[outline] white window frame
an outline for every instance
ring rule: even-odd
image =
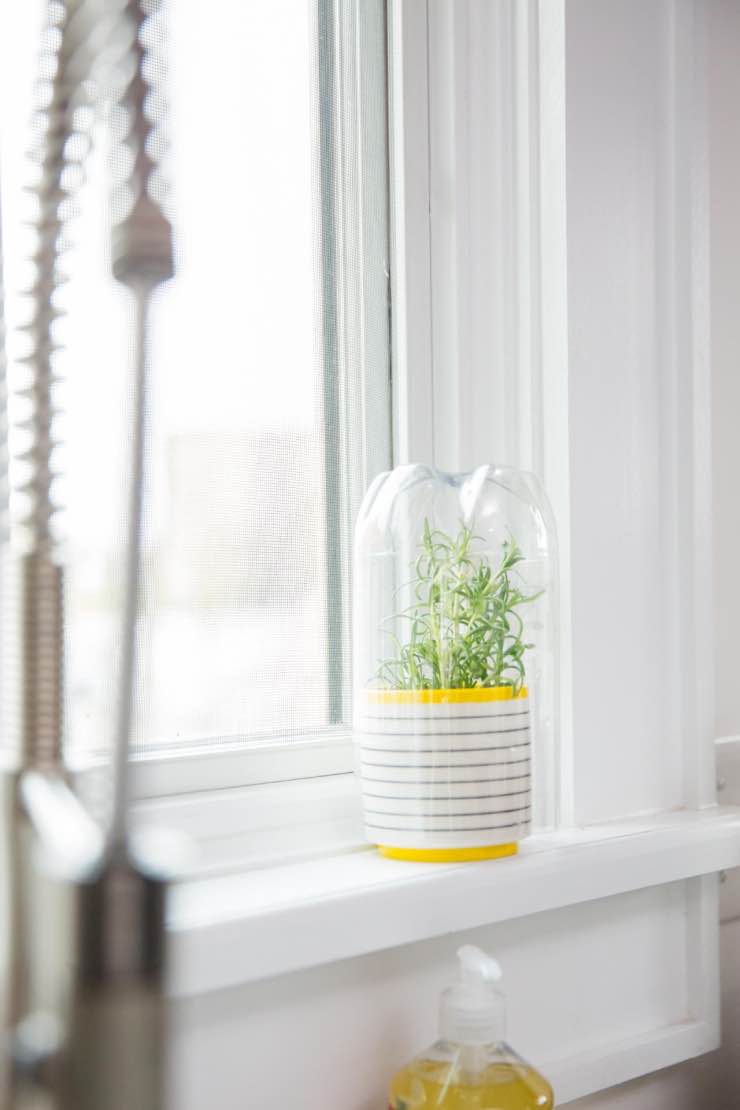
[[[464,469],[490,457],[496,443],[496,461],[534,470],[544,482],[558,521],[560,569],[560,811],[565,825],[581,818],[585,786],[577,781],[573,740],[571,498],[569,407],[564,8],[563,0],[504,1],[477,11],[485,32],[472,26],[471,5],[434,0],[387,0],[390,132],[393,460],[430,460],[447,470]],[[671,146],[664,151],[666,189],[670,189],[676,214],[697,230],[678,260],[664,242],[660,265],[680,273],[670,297],[690,309],[682,314],[667,308],[664,343],[669,350],[690,352],[695,366],[683,365],[673,397],[665,466],[697,496],[689,508],[675,485],[669,519],[684,541],[674,572],[674,597],[696,597],[694,634],[681,662],[681,686],[687,712],[683,733],[683,804],[702,808],[715,802],[713,758],[701,740],[711,728],[711,625],[701,599],[708,576],[708,346],[701,222],[705,219],[704,127],[687,79],[701,63],[701,36],[693,33],[694,10],[678,6],[674,29],[673,128]],[[225,739],[136,757],[136,794],[148,798],[350,775],[355,765],[349,729],[341,727],[312,736],[233,743]],[[340,28],[341,50],[355,50],[372,5],[358,4],[355,21]],[[343,168],[341,203],[359,219],[352,166]],[[342,352],[367,374],[373,355],[359,349]],[[487,96],[498,106],[492,119],[475,119],[476,105]],[[356,320],[368,302],[361,295],[340,308]],[[693,446],[675,461],[677,436]],[[372,322],[366,318],[351,334],[367,334]],[[508,398],[504,407],[491,403],[496,395]]]
[[[667,478],[665,514],[677,544],[663,585],[669,608],[680,596],[683,625],[670,627],[682,650],[669,661],[682,715],[671,757],[685,813],[660,812],[664,783],[651,779],[655,812],[614,821],[621,797],[601,791],[596,817],[580,766],[586,745],[614,744],[606,721],[603,736],[575,734],[572,665],[575,608],[593,600],[595,581],[572,574],[571,537],[582,542],[582,504],[572,505],[576,485],[570,468],[572,403],[568,348],[570,277],[567,273],[565,0],[503,0],[495,5],[424,0],[389,0],[389,29],[392,102],[393,376],[394,449],[396,460],[429,459],[450,470],[490,457],[492,440],[502,447],[497,460],[534,469],[545,481],[559,524],[561,591],[561,811],[566,827],[550,837],[534,837],[511,866],[419,869],[389,864],[360,849],[359,809],[348,738],[222,754],[263,786],[219,791],[206,754],[196,774],[205,793],[183,822],[206,836],[219,824],[211,865],[228,843],[235,872],[186,884],[172,909],[176,994],[192,995],[516,918],[571,906],[576,926],[587,902],[676,884],[678,915],[685,924],[684,962],[675,969],[685,982],[687,1011],[672,1023],[649,1024],[630,1040],[614,1039],[589,1054],[552,1062],[559,1100],[566,1101],[707,1051],[719,1042],[718,869],[740,862],[740,816],[712,809],[715,798],[711,735],[711,609],[704,603],[708,578],[708,389],[705,124],[702,103],[702,25],[699,4],[675,0],[670,13],[665,99],[670,125],[659,159],[668,210],[656,248],[663,289],[657,329],[669,369],[659,380],[667,398],[661,464]],[[144,818],[186,814],[187,799],[145,803]],[[474,116],[484,92],[498,107],[485,122]],[[279,786],[275,757],[301,775]],[[608,971],[614,984],[629,970],[616,960]],[[692,236],[672,234],[681,225],[692,227]],[[629,959],[626,933],[621,959]]]
[[[387,87],[378,88],[377,58],[388,50],[385,0],[328,0],[315,6],[315,70],[323,84],[316,88],[318,125],[315,171],[323,228],[317,248],[317,268],[322,284],[321,355],[324,372],[323,417],[335,434],[327,438],[325,468],[328,503],[340,506],[343,519],[360,500],[372,477],[392,462],[390,356],[390,246],[387,223],[377,215],[388,210]],[[297,735],[258,737],[211,736],[182,743],[162,743],[133,754],[133,794],[138,799],[197,796],[208,790],[244,788],[349,774],[353,771],[351,732],[346,724],[330,725],[326,728]],[[350,520],[329,521],[327,635],[341,640],[341,652],[330,653],[338,672],[330,677],[330,716],[348,719],[346,706],[351,686],[351,638],[344,614],[349,611],[351,589],[343,571],[351,554]],[[96,772],[100,764],[83,756],[72,768],[84,785],[85,776]],[[348,426],[357,427],[356,413],[361,412],[364,433],[359,444],[344,432]],[[362,246],[362,267],[358,276],[356,243]],[[341,622],[332,621],[332,610],[342,613]],[[385,387],[378,374],[388,370]],[[387,305],[387,312],[378,312],[378,304]]]
[[[562,7],[533,3],[492,5],[492,35],[476,44],[469,41],[466,10],[430,0],[388,0],[386,21],[388,65],[388,151],[381,150],[375,88],[360,59],[342,63],[366,37],[378,35],[380,0],[343,6],[344,21],[335,3],[329,45],[337,95],[353,101],[357,115],[328,121],[328,133],[340,142],[344,164],[337,167],[336,196],[341,209],[336,254],[340,292],[336,310],[337,363],[361,367],[356,396],[334,398],[344,410],[373,393],[364,386],[379,355],[378,344],[391,343],[393,462],[430,461],[448,470],[464,469],[490,457],[492,440],[507,447],[495,460],[534,470],[545,481],[560,525],[562,734],[570,734],[569,515],[567,340],[566,336],[564,102],[540,95],[541,71],[547,68],[550,82],[562,82]],[[135,756],[135,794],[149,798],[351,774],[355,767],[349,728],[337,726],[311,736],[244,740],[211,737],[178,749],[166,746]],[[342,221],[360,223],[371,257],[362,278],[377,281],[384,250],[371,217],[379,190],[390,188],[389,307],[393,327],[372,319],[368,306],[378,304],[378,292],[342,285]],[[473,85],[491,66],[502,108],[484,146],[472,139],[464,116],[479,91]],[[467,305],[472,271],[492,277],[492,294],[482,312],[492,311],[505,336],[494,351]],[[514,398],[496,427],[475,426],[475,391],[497,388]],[[471,201],[493,208],[484,215],[495,242],[478,243],[465,213]],[[568,744],[563,749],[561,813],[566,821],[574,814]],[[365,474],[374,474],[390,453],[388,443],[364,443]],[[389,179],[359,172],[364,160],[388,155]],[[357,149],[359,127],[370,123],[372,149]],[[478,179],[493,185],[491,198],[470,193]],[[362,490],[343,490],[344,501],[357,500]],[[383,423],[376,412],[365,422],[379,429]],[[352,648],[345,638],[343,655],[347,659]],[[349,78],[360,88],[342,88]],[[455,199],[443,195],[451,183]]]

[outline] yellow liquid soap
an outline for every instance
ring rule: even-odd
[[[474,945],[464,945],[458,951],[458,979],[442,993],[440,1003],[440,1039],[395,1075],[390,1086],[389,1110],[552,1110],[554,1103],[553,1092],[547,1080],[505,1043],[505,998],[495,986],[502,974],[499,963]]]
[[[494,1110],[552,1110],[554,1104],[553,1093],[549,1084],[537,1071],[518,1059],[512,1054],[511,1058],[491,1062],[475,1075],[466,1076],[456,1063],[420,1058],[399,1072],[392,1081],[390,1095],[390,1110]]]

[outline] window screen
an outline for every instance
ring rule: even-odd
[[[152,319],[144,594],[140,611],[137,743],[140,749],[295,737],[339,729],[348,718],[350,536],[357,503],[369,479],[390,462],[385,6],[362,0],[211,0],[208,8],[172,0],[150,31],[165,71],[168,202],[176,236],[177,276],[158,296]],[[108,120],[102,117],[70,240],[63,334],[63,486],[68,575],[68,743],[73,751],[100,749],[110,738],[119,624],[129,362],[129,305],[107,270],[107,226],[111,161]],[[28,15],[3,38],[3,207],[11,384],[24,310],[23,161],[38,21]]]

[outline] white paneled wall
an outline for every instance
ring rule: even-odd
[[[585,822],[685,804],[705,804],[714,793],[707,766],[696,763],[697,741],[707,752],[712,732],[710,699],[699,709],[696,691],[711,680],[711,663],[701,638],[712,635],[705,604],[695,613],[694,590],[702,595],[708,583],[697,562],[704,556],[708,491],[695,495],[696,476],[708,470],[708,429],[691,426],[709,402],[706,342],[697,354],[694,340],[708,329],[702,315],[707,290],[697,293],[702,254],[693,249],[695,224],[705,216],[702,148],[706,131],[703,113],[694,125],[693,112],[703,107],[700,39],[704,7],[689,0],[568,0],[566,7],[566,71],[571,553],[573,655],[573,718],[576,818]]]
[[[714,562],[716,629],[716,728],[717,736],[740,735],[740,685],[738,681],[740,610],[740,495],[740,439],[737,426],[740,419],[740,4],[735,0],[707,0],[707,50],[710,172],[713,485]],[[721,927],[722,1006],[723,1048],[697,1060],[573,1104],[580,1110],[735,1110],[740,1103],[740,920],[731,920]],[[733,783],[730,801],[738,802],[740,782]]]
[[[668,1],[568,0],[566,34],[570,427],[571,433],[574,720],[577,815],[583,820],[681,804],[681,773],[669,719],[677,688],[664,654],[667,616],[662,534],[666,529],[661,429],[668,402],[660,367],[663,332],[658,293],[664,297],[667,274],[658,257],[664,238],[667,190],[665,89],[669,53],[664,41],[669,23]],[[617,700],[611,675],[624,674],[624,698]],[[614,575],[614,551],[620,551],[621,576]],[[593,742],[607,728],[612,743]],[[635,718],[635,703],[648,710]]]
[[[450,959],[447,941],[427,943],[333,966],[322,971],[289,976],[252,987],[178,1003],[175,1018],[177,1032],[172,1105],[179,1110],[245,1110],[249,1108],[312,1110],[386,1110],[383,1097],[387,1076],[430,1038],[436,1025],[437,987]],[[740,1079],[735,1047],[740,1041],[740,981],[729,980],[725,993],[723,1019],[728,1048],[602,1094],[570,1104],[574,1110],[737,1110]],[[512,998],[512,1039],[537,1055],[548,1051],[548,1045],[529,1043],[525,1031],[532,1015]],[[464,939],[496,947],[505,960],[515,950],[512,927],[503,933],[479,930]],[[740,945],[740,921],[723,927],[723,959],[731,963]],[[551,1008],[551,1000],[532,991],[528,1005],[545,1016]],[[630,984],[626,984],[622,1007],[629,1012]],[[573,1022],[585,1022],[588,1015],[573,1013]]]
[[[398,948],[177,1003],[178,1029],[174,1105],[179,1110],[202,1110],[214,1104],[221,1110],[292,1106],[299,1110],[382,1110],[387,1080],[394,1071],[437,1037],[439,992],[455,974],[454,951],[460,943],[472,943],[496,953],[506,971],[509,1035],[513,1045],[552,1074],[576,1052],[582,1055],[584,1069],[593,1069],[593,1056],[616,1041],[634,1042],[638,1053],[655,1027],[672,1025],[689,1013],[686,980],[675,971],[683,964],[688,925],[680,912],[688,884],[676,883]],[[612,973],[615,965],[623,969],[617,982]]]

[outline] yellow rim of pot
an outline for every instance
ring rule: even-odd
[[[514,855],[518,852],[518,843],[512,842],[498,845],[466,848],[429,849],[399,848],[387,845],[378,845],[379,852],[385,857],[404,861],[442,863],[451,862],[463,862],[501,858]]]
[[[510,686],[489,687],[481,687],[462,689],[379,690],[366,690],[366,698],[371,704],[390,705],[455,704],[493,702],[528,698],[528,689],[525,685],[515,694]]]

